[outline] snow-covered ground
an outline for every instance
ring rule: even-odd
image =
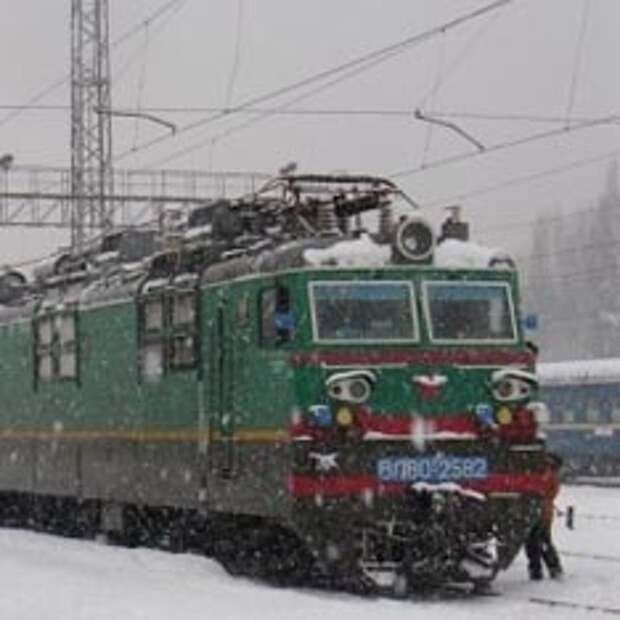
[[[471,619],[480,620],[517,619],[521,620],[593,618],[620,613],[620,489],[585,487],[566,487],[562,492],[557,504],[562,510],[571,504],[576,506],[576,528],[569,531],[559,518],[554,531],[567,574],[563,581],[528,582],[524,560],[521,556],[510,570],[501,574],[495,584],[497,596],[452,600],[399,601],[361,598],[350,595],[307,590],[278,589],[228,576],[214,561],[191,555],[177,555],[144,549],[136,550],[109,547],[93,542],[64,539],[22,531],[0,530],[0,619],[5,620],[310,620],[408,619],[415,617],[431,620]],[[567,605],[548,606],[535,599],[550,599]]]

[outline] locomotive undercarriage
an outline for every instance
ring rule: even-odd
[[[275,585],[325,586],[327,582],[315,565],[315,558],[294,531],[271,519],[247,515],[220,513],[203,513],[197,510],[162,506],[149,506],[88,500],[80,501],[73,497],[14,492],[2,492],[0,496],[0,527],[25,529],[68,537],[99,540],[110,544],[128,547],[148,547],[174,552],[189,552],[215,558],[231,575],[240,575],[262,580]]]
[[[397,498],[379,498],[371,513],[367,512],[362,520],[354,515],[361,513],[348,501],[323,499],[321,508],[299,505],[297,528],[305,533],[307,543],[327,573],[356,579],[360,587],[378,594],[401,597],[409,594],[450,590],[473,592],[484,590],[500,570],[508,566],[521,547],[528,528],[538,513],[539,503],[536,498],[524,496],[484,497],[446,489],[436,492],[425,490],[407,492]]]
[[[80,538],[103,538],[111,543],[130,547],[145,546],[176,552],[189,551],[217,559],[229,573],[258,579],[274,585],[328,588],[362,593],[402,597],[417,593],[453,590],[472,592],[482,589],[493,580],[498,570],[507,566],[519,549],[528,526],[538,509],[538,502],[532,498],[478,498],[455,492],[435,493],[420,490],[398,498],[379,498],[373,509],[361,518],[359,509],[345,500],[323,500],[320,507],[313,501],[298,501],[290,524],[262,517],[220,513],[202,514],[197,511],[163,507],[119,505],[123,524],[112,530],[102,517],[106,512],[100,500],[80,502],[73,498],[4,492],[0,497],[0,526],[16,527]]]
[[[176,551],[203,546],[205,519],[196,511],[170,507],[140,506],[129,504],[111,503],[93,499],[81,500],[73,497],[14,492],[0,493],[0,527],[29,529],[40,532],[72,537],[89,539],[102,538],[111,543],[131,547],[144,546]],[[112,525],[108,515],[111,507],[116,515],[117,525]]]

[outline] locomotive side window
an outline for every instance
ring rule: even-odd
[[[194,323],[196,316],[196,309],[195,294],[192,290],[191,292],[185,292],[175,295],[172,299],[172,322],[174,326],[190,325]]]
[[[188,369],[196,367],[198,354],[197,343],[198,316],[196,292],[191,289],[164,294],[154,295],[141,300],[139,304],[139,357],[141,376],[147,381],[157,381],[169,370]]]
[[[431,338],[434,342],[461,343],[515,342],[517,338],[511,290],[507,283],[482,282],[424,282],[425,307]]]
[[[144,300],[144,329],[147,331],[158,330],[162,330],[164,326],[164,301],[163,297],[156,297]]]
[[[171,369],[178,369],[193,368],[197,363],[198,354],[197,341],[198,318],[197,305],[197,296],[195,290],[175,292],[171,298],[172,309],[171,314],[171,326],[168,343],[168,364]]]
[[[51,354],[45,353],[40,353],[38,361],[38,379],[41,381],[51,381],[53,378],[53,359]]]
[[[39,318],[35,324],[37,345],[36,348],[37,379],[44,382],[51,381],[54,377],[53,340],[54,340],[53,321],[53,315],[47,315]]]
[[[141,375],[146,382],[157,382],[164,373],[165,362],[164,358],[165,344],[165,298],[162,294],[150,296],[141,300],[139,308],[139,328],[140,332],[139,345],[140,352],[139,357]]]
[[[163,343],[159,342],[154,343],[145,343],[141,350],[142,376],[148,381],[157,381],[163,374],[164,366]]]
[[[273,347],[292,340],[294,333],[295,324],[291,309],[289,288],[279,286],[261,291],[259,300],[261,321],[260,330],[260,338],[261,346],[266,347]]]
[[[72,379],[77,377],[77,352],[75,315],[71,314],[62,314],[57,316],[57,330],[59,346],[59,361],[58,368],[59,376],[64,379]]]
[[[314,336],[317,341],[332,342],[358,342],[415,341],[418,337],[417,320],[412,285],[408,282],[315,282],[310,285],[310,290]]]
[[[42,347],[46,347],[52,344],[53,336],[53,317],[51,316],[41,317],[38,322],[38,344]]]
[[[37,318],[34,325],[36,342],[35,358],[36,362],[36,381],[45,382],[66,379],[70,380],[78,378],[77,314],[73,311],[64,311],[56,314],[50,313]]]
[[[188,335],[180,335],[174,337],[171,344],[170,361],[170,366],[173,368],[193,367],[195,360],[195,341],[193,337]]]

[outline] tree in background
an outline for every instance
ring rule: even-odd
[[[540,346],[542,359],[546,361],[620,356],[620,208],[620,193],[618,173],[618,163],[613,161],[608,168],[604,192],[593,209],[575,214],[546,216],[537,220],[533,237],[532,253],[525,271],[524,301],[527,311],[537,313],[539,317],[539,330],[534,336]]]

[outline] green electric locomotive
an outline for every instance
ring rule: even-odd
[[[0,514],[5,524],[71,525],[75,532],[93,534],[100,530],[140,541],[157,537],[200,546],[234,572],[286,580],[329,579],[359,587],[404,594],[420,586],[485,585],[513,560],[541,507],[544,449],[535,420],[536,375],[521,329],[517,275],[509,258],[466,241],[467,226],[453,213],[437,238],[414,204],[389,181],[373,177],[298,175],[279,177],[255,195],[233,201],[217,200],[191,213],[186,225],[163,236],[148,230],[121,230],[79,256],[63,255],[31,284],[12,271],[0,277]]]

